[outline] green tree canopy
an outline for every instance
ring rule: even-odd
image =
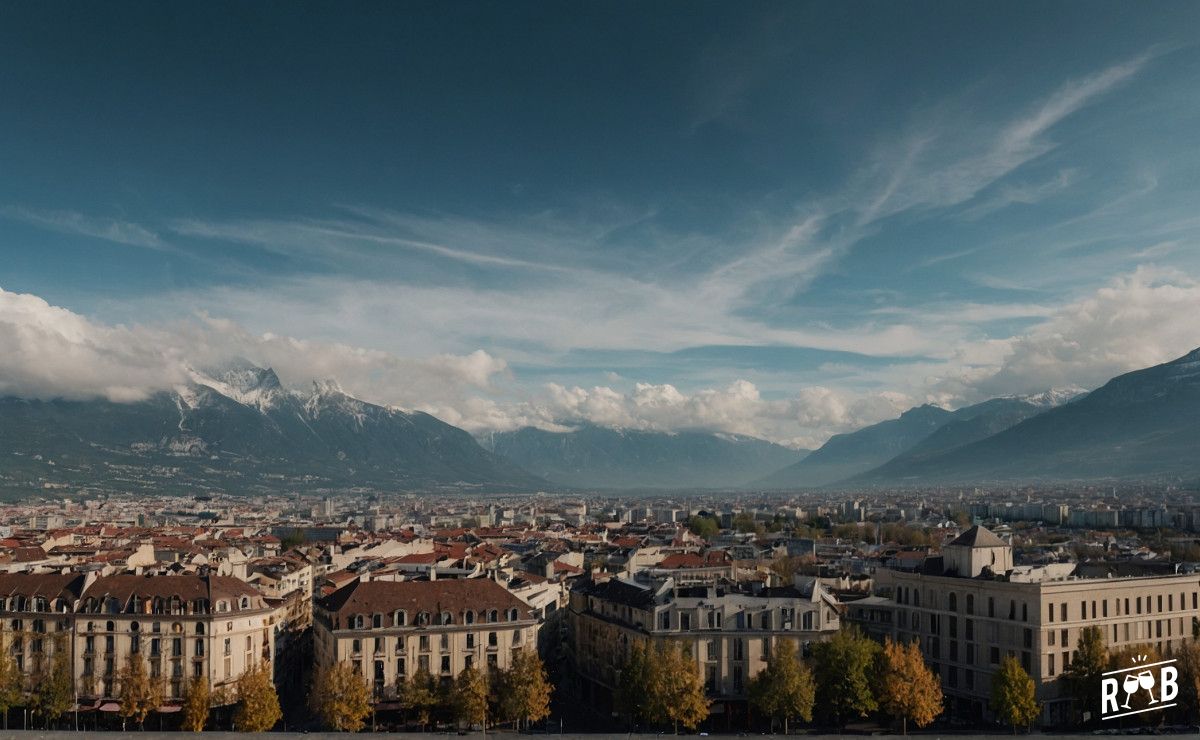
[[[815,694],[815,686],[811,670],[798,659],[796,650],[791,640],[784,638],[777,638],[767,666],[752,679],[749,689],[751,703],[760,711],[772,718],[772,727],[776,719],[782,719],[785,735],[788,731],[789,718],[798,717],[806,721],[811,721]]]
[[[1027,728],[1036,722],[1041,712],[1041,705],[1036,701],[1035,685],[1033,680],[1014,656],[1008,655],[1003,658],[999,670],[992,676],[992,692],[991,701],[993,710],[1002,722],[1011,726],[1015,732],[1019,728]]]
[[[852,719],[865,717],[880,708],[872,689],[872,678],[880,648],[878,644],[862,635],[855,627],[841,629],[830,641],[815,644],[812,649],[818,715],[833,724],[843,726]]]

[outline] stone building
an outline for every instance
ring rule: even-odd
[[[1099,626],[1110,650],[1148,643],[1167,655],[1191,638],[1200,623],[1200,575],[1176,573],[1174,567],[1126,563],[1013,566],[1011,546],[983,527],[972,527],[943,548],[943,555],[926,558],[921,568],[910,572],[882,568],[875,573],[876,596],[848,604],[848,617],[872,635],[904,641],[919,640],[927,661],[940,677],[949,708],[958,715],[975,720],[988,718],[992,676],[1005,655],[1014,655],[1036,682],[1046,726],[1074,722],[1072,701],[1060,677],[1071,660],[1083,627]]]
[[[716,715],[735,715],[745,712],[749,680],[764,668],[776,640],[792,640],[803,654],[810,643],[827,639],[840,628],[839,604],[815,581],[802,587],[765,588],[731,582],[704,586],[679,586],[670,578],[651,585],[622,579],[581,583],[572,591],[568,616],[577,684],[576,690],[602,712],[611,709],[620,674],[634,641],[657,644],[669,641],[681,644],[699,666]]]
[[[398,683],[422,668],[441,680],[451,680],[468,666],[508,669],[515,650],[536,650],[539,623],[529,606],[495,580],[482,578],[403,581],[355,580],[314,603],[314,650],[317,669],[327,668],[338,662],[350,662],[360,674],[369,677],[377,702],[394,698]]]
[[[273,611],[256,590],[236,578],[212,575],[184,575],[162,576],[18,573],[0,575],[0,623],[5,650],[9,650],[18,669],[30,677],[49,664],[57,650],[70,650],[76,693],[82,703],[114,699],[119,691],[117,676],[132,654],[146,661],[149,676],[163,679],[167,702],[181,697],[186,679],[205,676],[214,690],[232,689],[248,667],[270,661],[274,645],[270,623]]]

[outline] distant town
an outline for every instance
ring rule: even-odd
[[[830,730],[1080,728],[1097,724],[1099,699],[1080,689],[1129,654],[1180,657],[1183,691],[1195,696],[1200,608],[1200,502],[1198,492],[1138,487],[943,489],[863,498],[835,492],[776,495],[555,496],[544,494],[456,497],[393,493],[276,496],[262,501],[230,496],[75,496],[34,499],[0,508],[0,595],[3,599],[0,705],[9,727],[108,729],[409,729],[505,727],[577,731],[642,729],[741,732],[810,728]],[[1194,722],[1198,704],[1184,702],[1153,717],[1158,726]],[[1027,707],[1006,706],[1001,687],[1027,686]],[[927,684],[906,678],[915,660]],[[894,696],[896,685],[917,687],[908,698]]]

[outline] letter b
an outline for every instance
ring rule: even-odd
[[[1163,667],[1160,672],[1160,678],[1161,692],[1160,701],[1167,702],[1174,700],[1178,694],[1178,686],[1177,682],[1178,672],[1175,666],[1168,665]]]

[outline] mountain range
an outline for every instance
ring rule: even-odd
[[[673,432],[623,430],[587,425],[563,433],[530,428],[489,435],[482,441],[427,414],[374,405],[350,396],[332,382],[316,382],[304,393],[284,388],[273,371],[241,360],[194,375],[189,382],[133,403],[87,400],[0,398],[0,493],[27,493],[32,489],[251,493],[324,489],[529,491],[553,488],[741,488],[772,490],[830,486],[854,488],[932,484],[1119,479],[1200,481],[1200,348],[1176,360],[1116,377],[1091,393],[1051,392],[1034,396],[997,398],[953,411],[929,405],[913,408],[893,419],[833,437],[815,451],[794,450],[752,437],[695,431]]]
[[[993,434],[932,454],[898,460],[853,479],[850,483],[899,482],[962,482],[1125,479],[1194,480],[1200,477],[1200,348],[1171,362],[1121,375],[1086,395],[1023,420]]]
[[[704,432],[667,432],[613,429],[592,425],[585,425],[573,431],[555,432],[529,427],[510,432],[490,435],[483,440],[485,446],[523,468],[548,480],[573,487],[599,488],[723,488],[736,486],[802,459],[808,451],[792,449],[752,437]]]
[[[0,399],[0,490],[83,485],[120,490],[234,491],[242,492],[355,487],[406,489],[485,487],[492,489],[539,489],[547,483],[481,447],[470,434],[424,413],[401,411],[364,402],[345,393],[332,382],[315,382],[307,394],[283,388],[273,370],[238,361],[206,373],[194,373],[191,382],[138,402]]]

